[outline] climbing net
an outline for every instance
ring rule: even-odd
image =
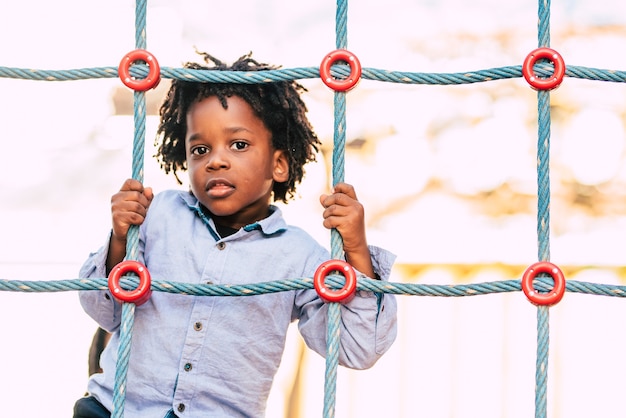
[[[146,104],[145,92],[156,86],[161,78],[180,79],[203,82],[244,83],[261,83],[318,78],[334,92],[334,125],[332,171],[333,185],[343,181],[344,171],[346,120],[346,94],[362,79],[404,84],[457,85],[523,77],[537,92],[538,113],[537,172],[537,225],[538,261],[527,268],[521,279],[458,285],[437,285],[385,282],[367,279],[357,279],[351,267],[338,259],[342,256],[341,236],[335,230],[331,231],[331,260],[320,266],[313,278],[298,278],[246,285],[195,285],[170,281],[152,281],[146,268],[137,262],[138,228],[134,227],[129,232],[127,259],[113,270],[108,278],[43,281],[0,280],[0,291],[27,292],[53,292],[109,289],[124,303],[112,417],[122,417],[124,412],[125,392],[135,308],[149,298],[151,291],[156,291],[201,296],[247,296],[301,289],[315,289],[329,305],[323,417],[334,417],[339,344],[340,303],[358,290],[400,295],[458,297],[522,291],[537,308],[537,346],[535,383],[535,417],[547,417],[547,395],[550,307],[559,302],[566,292],[621,297],[626,297],[626,286],[598,284],[565,279],[561,269],[550,261],[550,91],[560,85],[565,76],[582,79],[615,82],[626,82],[626,72],[565,65],[563,58],[556,50],[550,48],[550,1],[540,1],[538,7],[538,48],[529,53],[522,65],[459,73],[428,73],[392,71],[361,67],[358,57],[347,49],[347,0],[337,0],[336,15],[336,49],[324,56],[319,66],[254,72],[208,71],[160,67],[157,58],[146,49],[146,20],[147,0],[137,0],[135,15],[135,49],[124,56],[118,66],[58,71],[0,67],[0,77],[48,81],[59,81],[119,77],[124,84],[134,91],[134,115],[135,129],[133,142],[132,177],[143,182],[143,166],[145,142]]]

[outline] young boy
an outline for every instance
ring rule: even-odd
[[[153,197],[152,190],[135,180],[127,180],[112,198],[112,231],[105,246],[90,256],[81,269],[80,277],[104,277],[125,257],[127,232],[131,225],[140,225],[139,261],[145,264],[154,280],[173,280],[190,283],[241,284],[312,276],[319,265],[330,258],[328,252],[301,229],[286,224],[279,209],[271,201],[289,201],[303,176],[305,163],[314,160],[319,142],[307,119],[305,106],[299,95],[305,88],[294,82],[247,84],[198,83],[174,80],[161,110],[157,157],[163,169],[174,174],[187,170],[191,191],[166,191]],[[136,308],[131,359],[127,377],[125,417],[262,417],[272,381],[281,359],[289,323],[298,319],[299,331],[309,347],[324,356],[326,349],[327,306],[312,289],[242,297],[200,297],[154,292],[146,303]],[[396,337],[396,304],[394,296],[363,291],[341,308],[340,364],[355,369],[370,368],[390,346]],[[337,228],[343,239],[346,260],[362,275],[387,280],[395,257],[382,249],[367,246],[363,210],[351,185],[338,184],[331,195],[320,196],[325,228]],[[107,417],[111,411],[119,336],[121,306],[108,291],[82,291],[79,298],[86,312],[102,327],[113,334],[101,358],[103,373],[91,376],[88,386],[89,395],[76,403],[74,417]],[[256,71],[276,68],[243,56],[230,68],[208,54],[203,54],[207,66],[187,63],[186,68],[214,70]]]

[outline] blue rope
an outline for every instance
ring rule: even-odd
[[[464,297],[516,292],[521,291],[520,279],[469,284],[449,285],[386,282],[360,277],[357,281],[357,291],[367,291],[397,295],[431,297]],[[295,290],[314,289],[312,278],[294,278],[253,284],[223,285],[194,284],[171,280],[152,281],[152,291],[193,296],[251,296]],[[28,281],[0,279],[0,291],[28,293],[51,293],[72,291],[107,290],[107,278],[93,278],[91,279],[76,279],[49,281],[42,280]],[[602,284],[572,280],[566,280],[566,291],[572,293],[611,297],[626,298],[626,286]],[[537,291],[545,293],[553,289],[553,279],[544,277],[539,277],[534,280],[534,287]],[[341,289],[345,282],[342,276],[331,275],[326,278],[325,284],[332,289]],[[137,288],[138,278],[128,277],[120,279],[120,286],[125,289]]]
[[[339,363],[340,332],[341,312],[340,303],[328,303],[326,366],[324,394],[324,405],[323,414],[324,418],[331,418],[335,417],[337,371]],[[346,130],[346,92],[334,92],[334,128],[332,170],[332,182],[333,186],[344,181]],[[347,49],[347,16],[348,0],[337,0],[336,15],[336,49]],[[331,229],[331,256],[334,260],[343,258],[343,241],[337,229]]]
[[[396,71],[364,67],[362,71],[362,79],[392,83],[426,85],[461,85],[517,78],[522,78],[522,65],[516,65],[482,70],[448,73],[431,73]],[[319,67],[301,67],[253,72],[196,70],[183,68],[161,67],[161,77],[165,79],[174,79],[201,82],[216,82],[242,84],[254,84],[319,78]],[[102,67],[60,70],[53,70],[7,67],[0,66],[0,78],[7,78],[40,81],[73,81],[95,79],[118,78],[117,67]],[[626,71],[568,65],[564,74],[568,77],[593,81],[626,83]],[[536,63],[533,71],[539,76],[547,77],[553,73],[553,65],[549,63]],[[137,78],[146,78],[149,70],[143,66],[134,65],[130,69],[130,74]],[[331,74],[336,77],[348,77],[350,69],[342,65],[332,66]]]
[[[147,16],[147,0],[136,0],[135,17],[135,48],[140,49],[146,49],[147,43],[146,30],[147,26],[146,22]]]
[[[131,339],[134,320],[135,304],[131,303],[122,303],[122,312],[120,328],[120,344],[118,348],[118,359],[116,364],[115,377],[115,382],[113,396],[113,410],[111,416],[115,418],[124,416],[124,409],[126,396],[126,391],[127,375],[131,350]]]
[[[323,416],[326,418],[335,417],[336,393],[336,388],[339,359],[340,335],[341,308],[339,303],[328,303],[327,346],[325,365],[324,409],[323,410]]]
[[[347,38],[348,40],[347,32],[348,0],[337,0],[336,7],[335,25],[336,45],[336,49],[347,49]]]
[[[538,0],[538,47],[550,47],[550,14],[551,8],[550,6],[551,0]]]
[[[345,177],[345,155],[346,133],[346,94],[341,92],[334,92],[334,132],[332,160],[332,180],[333,186],[344,181]],[[331,257],[335,259],[339,259],[343,258],[343,243],[340,234],[335,229],[331,229]]]
[[[120,336],[120,344],[118,348],[118,359],[116,365],[115,386],[113,396],[113,405],[112,418],[120,418],[124,417],[124,411],[127,377],[130,359],[135,312],[135,303],[122,303],[122,310]],[[146,115],[146,105],[145,92],[134,91],[134,135],[132,157],[132,178],[143,183]],[[137,0],[135,12],[135,48],[140,49],[146,49],[146,26],[147,0]],[[134,225],[129,228],[127,238],[126,260],[138,260],[139,227]]]
[[[538,133],[537,156],[537,167],[538,203],[537,224],[538,246],[538,258],[542,261],[550,261],[550,169],[549,165],[550,161],[551,118],[550,113],[550,93],[546,91],[540,91],[537,93],[538,99]]]
[[[536,381],[535,392],[535,418],[547,417],[547,390],[549,349],[549,308],[541,306],[537,308],[537,347],[536,368],[535,383]]]
[[[538,91],[537,95],[538,103],[538,143],[537,152],[538,204],[537,223],[538,245],[538,260],[543,261],[550,261],[550,149],[551,118],[550,105],[550,91]],[[547,418],[547,391],[549,348],[549,307],[537,306],[537,352],[535,382],[535,418]],[[538,9],[538,47],[550,47],[550,0],[539,0]]]

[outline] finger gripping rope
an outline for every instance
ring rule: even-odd
[[[566,282],[562,271],[555,265],[546,261],[536,263],[528,267],[523,276],[521,282],[521,287],[524,293],[531,303],[540,306],[551,306],[561,301],[564,295],[566,287]],[[533,280],[541,273],[549,274],[554,279],[554,286],[552,290],[546,293],[540,293],[536,291],[533,286]]]
[[[108,282],[108,286],[114,298],[121,302],[134,303],[137,307],[146,302],[151,297],[151,277],[146,267],[137,261],[127,260],[120,263],[113,268],[109,275]],[[133,290],[125,290],[120,285],[120,280],[125,273],[136,273],[139,277],[139,285]]]
[[[118,75],[124,85],[136,91],[146,91],[156,87],[160,81],[160,67],[155,57],[149,52],[143,49],[137,49],[130,52],[123,57],[118,67]],[[139,61],[142,61],[149,66],[149,71],[147,77],[143,79],[137,79],[132,77],[130,73],[130,66]]]
[[[320,297],[327,302],[338,302],[347,303],[354,297],[357,283],[356,273],[351,265],[344,261],[336,259],[331,259],[321,264],[317,269],[314,275],[314,287]],[[340,290],[334,290],[325,286],[325,278],[333,271],[341,272],[345,277],[345,284]]]
[[[327,54],[322,61],[320,68],[320,79],[330,88],[338,92],[346,92],[355,87],[360,80],[362,72],[362,68],[359,59],[352,53],[344,49],[338,49]],[[349,76],[345,79],[336,79],[331,74],[331,66],[339,61],[342,61],[348,63],[351,69]]]
[[[562,56],[556,51],[549,48],[538,48],[531,52],[524,61],[522,68],[522,73],[527,82],[536,90],[552,90],[558,87],[563,80],[566,68]],[[533,67],[540,59],[544,59],[552,61],[554,65],[554,74],[549,78],[545,79],[537,77],[534,72]]]

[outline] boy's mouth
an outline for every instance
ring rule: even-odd
[[[212,197],[217,198],[227,197],[235,191],[235,187],[227,181],[223,179],[216,179],[209,182],[206,187],[207,194]]]

